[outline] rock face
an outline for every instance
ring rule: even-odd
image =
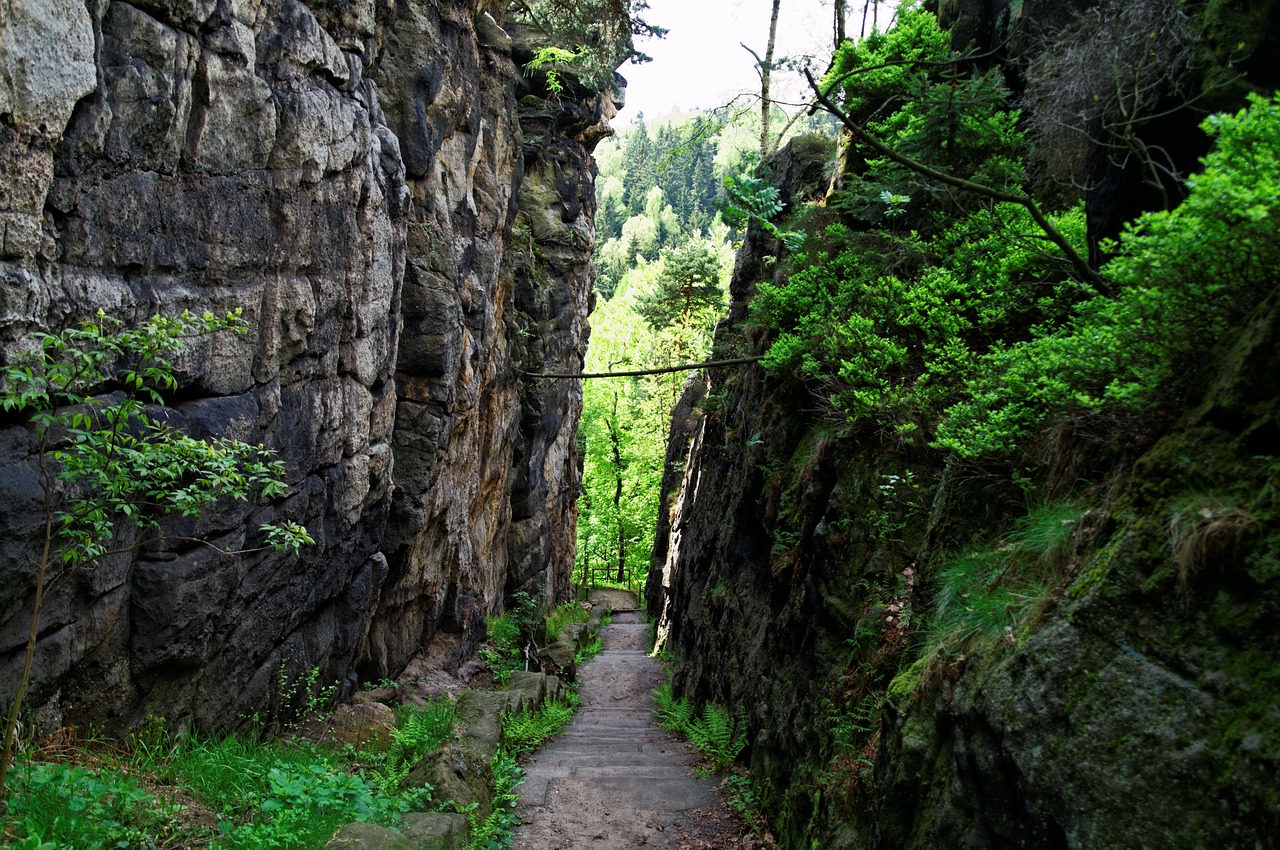
[[[1062,579],[1032,621],[956,657],[928,657],[918,645],[945,553],[961,551],[1027,513],[1019,491],[946,466],[936,454],[867,430],[850,435],[820,416],[802,385],[768,377],[759,366],[714,370],[684,398],[698,415],[675,417],[663,503],[676,505],[668,527],[660,528],[647,602],[675,656],[675,693],[746,712],[751,772],[782,848],[1022,848],[1274,846],[1280,843],[1280,802],[1272,776],[1279,769],[1276,610],[1280,595],[1280,538],[1274,522],[1280,295],[1273,293],[1233,335],[1205,351],[1202,397],[1187,399],[1177,422],[1140,448],[1057,433],[1041,497],[1058,498],[1084,476],[1100,483],[1077,515]],[[777,243],[756,231],[738,257],[730,316],[717,330],[717,349],[759,354],[769,342],[745,319],[756,283],[776,273]],[[1178,559],[1196,534],[1208,547],[1190,584],[1180,583]],[[773,172],[785,191],[802,195],[804,163],[779,159]],[[963,41],[993,24],[978,9],[1005,8],[1003,4],[947,4],[972,12]],[[1186,504],[1200,505],[1194,533],[1174,528]],[[1250,530],[1209,531],[1227,508]]]
[[[545,585],[549,598],[564,598],[573,544],[573,501],[580,479],[574,440],[581,390],[574,382],[537,383],[520,372],[579,367],[585,344],[593,225],[591,148],[612,115],[609,96],[576,88],[561,114],[519,70],[520,49],[502,27],[463,1],[421,0],[412,3],[174,0],[103,4],[41,0],[16,6],[0,28],[0,339],[7,359],[34,331],[60,328],[102,310],[131,321],[161,312],[243,309],[252,326],[246,336],[199,339],[184,349],[175,422],[196,435],[227,435],[275,449],[286,464],[289,495],[271,504],[229,504],[177,530],[227,550],[256,549],[262,522],[292,520],[305,524],[318,543],[296,556],[262,551],[227,558],[202,545],[160,541],[109,559],[63,583],[44,614],[29,705],[44,724],[90,720],[115,725],[152,713],[222,729],[247,712],[278,709],[284,680],[318,667],[321,682],[394,675],[440,631],[454,633],[454,654],[464,652],[509,590]],[[0,591],[6,603],[0,616],[1,703],[12,695],[28,621],[41,498],[30,432],[10,415],[0,422]]]

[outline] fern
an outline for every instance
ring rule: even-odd
[[[658,706],[656,711],[660,725],[667,731],[689,737],[689,729],[695,713],[692,704],[685,698],[676,699],[673,694],[671,682],[667,681],[661,688],[652,691]]]
[[[688,727],[689,740],[712,761],[714,772],[722,772],[731,765],[745,746],[745,718],[740,714],[736,717],[725,708],[709,703],[705,708],[702,718],[691,722]]]
[[[707,704],[700,718],[688,698],[674,698],[670,680],[653,692],[657,706],[658,723],[666,730],[685,737],[713,762],[711,772],[723,772],[734,762],[745,746],[745,718],[740,710],[736,716],[724,708],[713,704]]]

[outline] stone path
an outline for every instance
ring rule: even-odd
[[[676,850],[705,847],[740,846],[723,842],[727,816],[713,780],[692,775],[697,751],[668,735],[654,723],[652,690],[662,684],[664,675],[657,661],[647,656],[647,630],[638,611],[622,609],[634,606],[634,597],[626,595],[608,601],[615,609],[612,625],[603,630],[604,651],[579,671],[582,707],[566,730],[527,763],[520,810],[525,823],[516,830],[514,850],[566,850],[574,847],[595,850],[629,850],[640,847]]]

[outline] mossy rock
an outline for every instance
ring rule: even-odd
[[[388,828],[362,822],[345,825],[325,846],[325,850],[424,850],[423,846],[412,842],[404,836]],[[439,850],[447,850],[447,846],[442,845]]]
[[[449,801],[463,808],[475,804],[478,816],[483,820],[491,814],[494,779],[491,764],[492,754],[485,755],[476,749],[461,743],[449,743],[439,750],[424,757],[412,770],[402,783],[401,788],[431,786],[436,801]]]
[[[401,829],[406,838],[410,839],[417,850],[454,850],[465,847],[469,839],[469,826],[466,816],[460,813],[430,812],[428,813],[408,813],[403,818]]]

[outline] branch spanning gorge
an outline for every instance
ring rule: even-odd
[[[586,339],[594,204],[590,150],[609,130],[614,100],[562,73],[567,91],[555,98],[518,71],[544,36],[447,0],[406,3],[88,3],[48,0],[28,5],[0,30],[0,179],[0,339],[7,362],[37,330],[61,327],[103,310],[129,321],[164,312],[243,309],[252,329],[242,337],[196,341],[182,352],[172,422],[198,436],[229,436],[275,449],[286,463],[288,495],[272,504],[232,504],[183,523],[172,539],[205,537],[224,550],[252,548],[262,522],[302,522],[318,542],[297,556],[265,551],[233,558],[189,542],[145,542],[63,583],[43,618],[30,704],[41,724],[93,721],[116,727],[154,713],[216,730],[273,704],[280,679],[314,667],[329,681],[395,675],[425,646],[443,663],[466,656],[505,592],[544,586],[556,601],[568,592],[579,468],[573,438],[581,402],[577,382],[534,384],[516,371],[580,372]],[[5,670],[16,670],[25,632],[40,500],[30,431],[10,418],[0,432],[0,589],[0,654]],[[0,703],[16,677],[4,674]]]

